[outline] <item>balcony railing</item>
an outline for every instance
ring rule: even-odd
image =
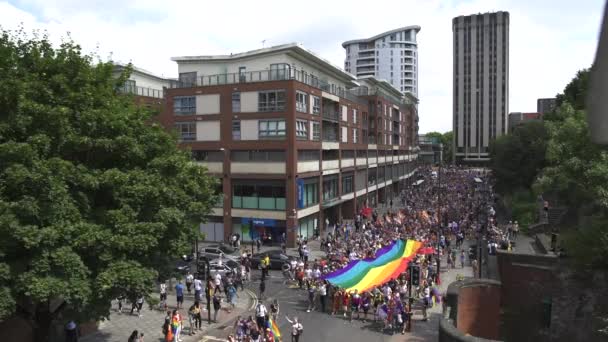
[[[232,84],[275,81],[294,80],[322,90],[324,91],[360,104],[367,104],[367,101],[356,96],[344,88],[319,79],[303,70],[299,70],[294,68],[287,68],[283,69],[267,70],[208,75],[200,76],[195,78],[178,80],[171,80],[169,84],[169,88],[186,88]]]
[[[131,94],[139,96],[157,98],[163,98],[164,94],[163,90],[154,89],[152,88],[148,88],[137,86],[124,86],[126,87],[122,87],[118,88],[119,92],[124,93]]]
[[[331,132],[324,132],[323,135],[323,141],[326,142],[339,142],[339,135]]]
[[[323,112],[323,118],[328,119],[334,121],[339,121],[340,116],[338,112],[336,111],[326,110],[324,111]]]

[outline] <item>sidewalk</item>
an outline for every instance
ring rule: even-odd
[[[130,315],[131,304],[123,306],[123,314],[117,313],[117,303],[113,301],[110,319],[99,323],[99,331],[80,339],[81,342],[123,342],[127,340],[131,333],[135,330],[144,334],[146,341],[159,341],[163,338],[162,331],[162,327],[166,313],[157,309],[151,310],[145,302],[142,311],[142,317],[138,317],[137,314]],[[238,292],[236,308],[229,314],[225,309],[228,305],[223,297],[222,302],[222,308],[218,314],[218,323],[213,323],[209,325],[207,319],[208,315],[206,310],[202,311],[203,322],[202,323],[203,332],[198,332],[193,336],[189,336],[189,324],[187,312],[189,307],[194,303],[194,295],[185,293],[183,309],[180,309],[184,320],[184,326],[182,336],[183,342],[193,342],[200,341],[205,334],[205,331],[214,328],[218,328],[222,329],[227,323],[232,321],[239,315],[252,309],[255,305],[256,300],[255,294],[246,289]],[[168,303],[170,311],[175,309],[176,299],[175,294],[172,292],[168,294]],[[202,305],[206,309],[206,302],[204,299]],[[213,320],[213,307],[211,307],[211,317]],[[157,293],[152,296],[159,296]]]

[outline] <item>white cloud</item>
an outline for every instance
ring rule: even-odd
[[[131,61],[138,66],[166,76],[176,76],[176,65],[168,59],[173,56],[239,52],[261,47],[261,40],[267,40],[266,46],[297,41],[337,65],[343,65],[344,53],[340,43],[349,39],[364,38],[401,26],[420,25],[422,29],[418,37],[419,63],[420,131],[446,131],[452,128],[452,17],[490,11],[505,10],[510,12],[510,111],[536,111],[536,98],[552,96],[561,91],[578,70],[591,64],[595,50],[603,0],[587,0],[575,2],[563,0],[510,1],[502,0],[471,0],[465,1],[443,0],[307,1],[304,6],[292,6],[283,1],[210,1],[112,0],[101,1],[59,0],[20,0],[8,2],[0,1],[0,22],[3,28],[14,29],[22,23],[26,30],[46,29],[53,40],[58,41],[68,32],[87,51],[96,51],[103,59],[109,56],[118,61]]]

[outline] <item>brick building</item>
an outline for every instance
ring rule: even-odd
[[[372,206],[396,194],[415,170],[418,123],[417,100],[411,93],[405,95],[385,81],[370,77],[358,79],[297,44],[287,44],[247,52],[222,56],[196,56],[171,58],[178,64],[179,79],[171,82],[165,92],[166,107],[159,119],[165,126],[176,128],[182,147],[191,149],[194,159],[220,179],[219,191],[224,195],[207,222],[200,225],[209,240],[224,240],[234,233],[240,234],[245,241],[258,236],[271,236],[275,242],[286,232],[288,245],[293,245],[297,235],[310,236],[325,229],[326,220],[333,223],[341,219],[352,219],[357,211],[367,205]]]

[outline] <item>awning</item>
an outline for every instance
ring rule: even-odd
[[[422,179],[419,180],[414,183],[414,186],[417,186],[423,183],[425,181]]]
[[[483,182],[480,178],[476,177],[475,176],[474,181],[477,183],[482,183]]]

